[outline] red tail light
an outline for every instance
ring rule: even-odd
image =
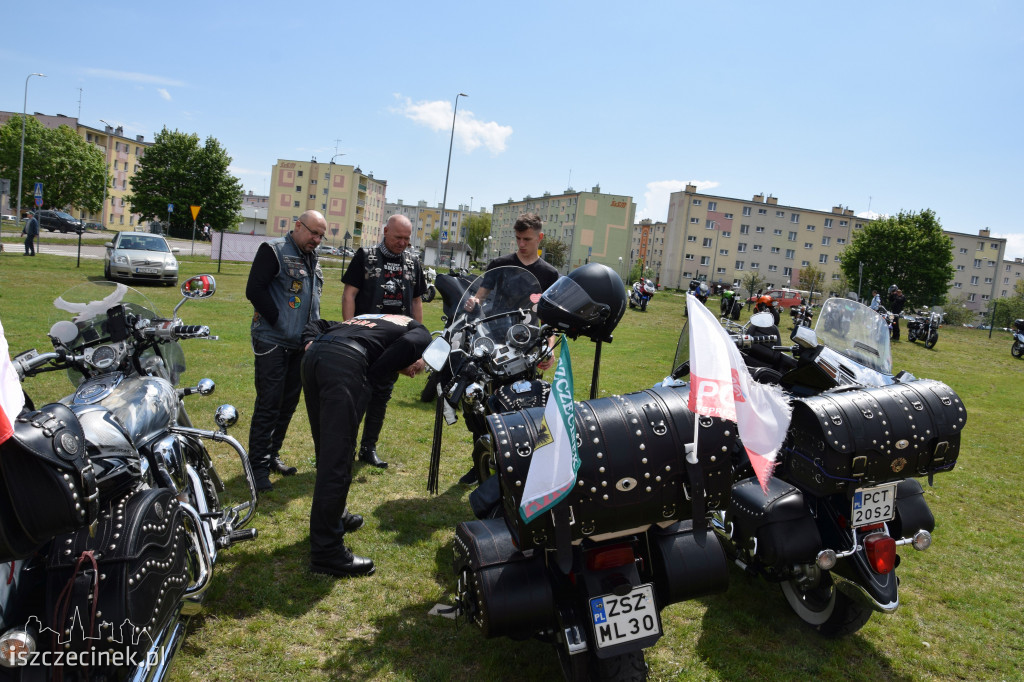
[[[631,545],[627,543],[598,548],[589,552],[587,556],[587,568],[592,571],[609,569],[631,564],[635,559],[633,550]]]
[[[896,543],[893,538],[883,533],[874,533],[863,539],[869,564],[874,571],[879,574],[886,574],[894,570],[896,561]]]

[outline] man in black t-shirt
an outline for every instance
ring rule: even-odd
[[[396,214],[390,217],[384,227],[382,242],[370,248],[359,248],[343,277],[343,318],[347,321],[358,315],[371,314],[404,315],[422,323],[422,295],[427,289],[419,260],[408,252],[412,228],[411,222],[404,216]],[[375,385],[367,408],[359,455],[360,461],[384,469],[389,465],[377,455],[376,446],[383,423],[397,373],[392,373],[391,383],[381,382]]]
[[[406,316],[371,314],[340,322],[317,320],[309,323],[301,336],[306,351],[302,363],[302,381],[316,457],[316,477],[310,515],[311,568],[313,572],[339,576],[370,575],[375,569],[372,559],[355,556],[345,545],[344,536],[362,526],[363,518],[346,510],[357,431],[369,397],[380,383],[393,384],[398,372],[414,378],[423,368],[422,354],[431,340],[430,334],[423,325]]]

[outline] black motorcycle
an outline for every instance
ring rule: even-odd
[[[726,289],[721,292],[720,307],[720,316],[727,317],[738,322],[744,304],[740,297],[736,295],[736,292],[731,289]]]
[[[938,339],[938,331],[943,317],[939,311],[930,311],[926,310],[915,315],[904,315],[907,325],[907,339],[912,342],[919,340],[923,341],[926,348],[930,349],[934,347]]]
[[[207,326],[183,325],[176,312],[186,301],[210,297],[216,288],[213,276],[200,275],[181,284],[183,298],[171,317],[163,319],[142,295],[122,284],[99,282],[78,286],[55,300],[59,318],[49,331],[53,352],[27,351],[12,361],[22,379],[55,370],[66,370],[76,390],[58,402],[36,408],[30,401],[16,420],[14,435],[0,446],[0,560],[8,570],[0,587],[0,679],[32,680],[53,676],[64,679],[163,680],[191,616],[199,612],[220,551],[257,534],[246,526],[256,510],[256,489],[244,448],[226,430],[237,421],[237,410],[225,404],[216,409],[217,431],[194,428],[182,400],[191,394],[210,395],[215,383],[204,378],[194,387],[174,388],[186,366],[179,339],[210,338]],[[225,489],[207,448],[208,443],[225,443],[237,453],[249,498],[231,507],[220,500]]]
[[[803,304],[790,307],[790,313],[794,327],[799,326],[812,327],[814,322],[813,318],[814,312],[812,306]]]
[[[1013,323],[1013,343],[1011,347],[1011,355],[1015,358],[1020,358],[1024,353],[1024,319],[1016,319]]]

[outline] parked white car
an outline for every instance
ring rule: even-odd
[[[119,280],[146,281],[164,283],[173,286],[177,284],[179,266],[174,254],[179,252],[179,248],[170,248],[164,237],[144,232],[118,232],[111,241],[105,244],[104,275],[106,279],[113,281]]]

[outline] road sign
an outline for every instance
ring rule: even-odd
[[[35,184],[34,195],[36,198],[41,199],[43,195],[43,182],[36,182]]]
[[[168,213],[172,213],[174,210],[174,205],[173,203],[169,203],[167,209]]]
[[[191,205],[190,207],[192,216],[195,221],[201,209],[201,206],[195,205]]]
[[[448,233],[447,231],[443,231],[442,234],[442,241],[447,241],[448,237]]]
[[[42,206],[43,200],[41,196],[36,196],[34,200],[35,202],[35,206],[38,208]]]

